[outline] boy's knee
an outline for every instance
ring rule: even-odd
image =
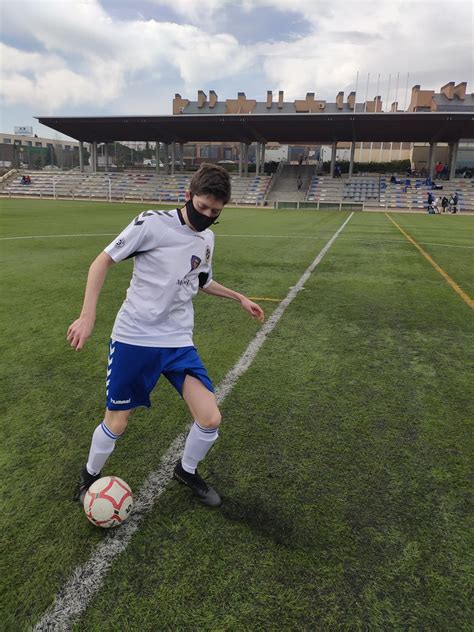
[[[221,415],[220,411],[216,407],[216,409],[208,413],[209,414],[202,415],[202,419],[197,420],[199,424],[203,427],[208,428],[216,428],[220,426],[221,420]]]
[[[131,410],[108,410],[107,408],[105,416],[105,423],[111,432],[115,434],[122,434],[125,430],[128,424],[128,420],[131,412]]]

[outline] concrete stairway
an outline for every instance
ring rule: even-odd
[[[271,190],[267,197],[267,202],[269,206],[273,206],[273,202],[278,201],[304,201],[314,170],[314,165],[284,165],[277,181]],[[297,187],[297,180],[299,174],[302,180],[302,186],[299,191]]]

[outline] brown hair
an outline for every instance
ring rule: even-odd
[[[223,167],[208,163],[202,163],[199,169],[192,177],[189,188],[192,195],[212,195],[217,199],[225,204],[229,202],[231,195],[231,184],[229,174]]]

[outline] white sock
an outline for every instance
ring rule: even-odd
[[[203,459],[218,437],[218,428],[206,428],[202,427],[195,421],[190,430],[186,441],[183,455],[181,461],[183,469],[187,472],[193,474],[195,473],[198,463]]]
[[[93,434],[88,460],[86,467],[89,474],[94,475],[101,471],[103,466],[115,447],[116,439],[122,435],[112,433],[103,421],[102,423],[97,426]]]

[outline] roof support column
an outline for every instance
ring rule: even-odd
[[[93,141],[92,146],[92,172],[95,173],[97,172],[97,141]]]
[[[165,158],[164,156],[165,162],[164,161],[165,167],[165,172],[168,176],[170,172],[169,159],[169,151],[170,149],[169,144],[166,143],[165,146]]]
[[[184,170],[184,158],[183,160],[184,154],[184,147],[182,142],[180,142],[179,145],[179,162],[180,160],[179,170],[180,172]]]
[[[265,150],[266,144],[262,142],[261,147],[262,156],[261,163],[261,174],[264,174],[265,172]]]
[[[108,147],[107,143],[104,144],[105,162],[105,170],[108,171],[109,169],[109,154]]]
[[[330,177],[334,177],[335,163],[336,160],[337,142],[333,142],[332,145],[331,157],[330,170]]]
[[[245,146],[245,161],[244,165],[245,177],[248,177],[249,156],[249,144],[245,143],[244,148]]]
[[[349,169],[349,173],[348,175],[349,179],[352,178],[353,173],[354,159],[356,145],[355,141],[352,141],[351,144],[350,154]]]
[[[256,162],[255,160],[256,168],[256,176],[258,176],[260,172],[260,168],[261,148],[261,143],[257,141],[256,146]]]
[[[83,173],[84,171],[83,151],[83,141],[80,141],[79,144],[79,162],[80,172]]]
[[[433,181],[434,177],[434,163],[436,143],[429,143],[428,164],[428,174]]]
[[[156,174],[159,175],[159,168],[160,162],[159,153],[159,141],[156,141],[155,150],[156,171]]]
[[[238,173],[239,177],[242,177],[243,159],[243,145],[242,141],[239,145],[239,166]]]
[[[171,144],[171,175],[174,175],[175,171],[176,150],[176,143],[173,141]]]
[[[449,179],[451,180],[456,177],[456,169],[457,157],[458,153],[459,141],[449,144],[449,160],[448,158],[449,166]]]

